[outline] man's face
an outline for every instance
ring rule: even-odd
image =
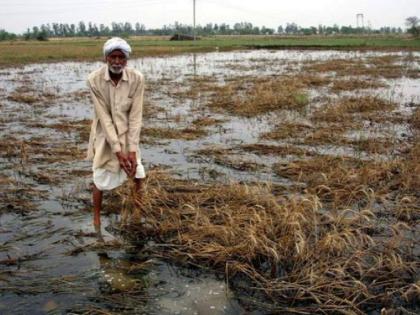
[[[123,52],[119,50],[115,50],[109,54],[106,58],[106,61],[108,65],[110,71],[114,74],[121,74],[123,70],[127,63],[127,58]]]

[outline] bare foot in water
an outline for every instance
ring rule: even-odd
[[[102,243],[104,242],[104,238],[103,238],[100,224],[98,225],[94,225],[96,234],[97,234],[96,237],[97,235],[98,242],[102,242]]]

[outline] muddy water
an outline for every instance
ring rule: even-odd
[[[116,232],[121,218],[115,214],[105,215],[100,235],[92,229],[89,198],[90,164],[82,159],[87,140],[72,129],[44,128],[48,125],[78,122],[91,117],[92,111],[85,85],[85,79],[89,72],[99,67],[101,63],[67,63],[35,64],[16,69],[5,69],[0,72],[1,141],[10,143],[0,157],[1,188],[2,206],[0,213],[0,314],[84,313],[105,311],[109,312],[135,314],[240,314],[245,312],[222,279],[210,272],[179,267],[148,255],[149,250],[160,245],[149,241],[142,249],[132,247]],[[175,176],[212,181],[271,181],[289,184],[287,180],[272,174],[271,165],[280,161],[277,157],[247,153],[235,148],[241,145],[257,143],[261,133],[268,131],[280,120],[303,120],[302,114],[286,111],[276,115],[264,115],[257,118],[241,118],[215,114],[202,106],[206,98],[186,99],[172,97],[175,91],[183,90],[196,78],[204,76],[222,84],[233,76],[280,75],[292,70],[298,71],[304,62],[344,58],[363,58],[386,55],[379,52],[289,51],[246,51],[189,55],[161,58],[147,58],[130,61],[131,65],[144,73],[150,88],[146,92],[149,106],[162,109],[146,118],[144,127],[189,127],[195,119],[205,117],[219,118],[221,122],[208,128],[209,134],[196,140],[164,139],[141,146],[146,169],[157,165],[168,167]],[[419,104],[420,82],[413,79],[399,78],[386,81],[388,87],[361,92],[379,94],[402,104],[398,110],[403,114],[412,111],[411,104]],[[258,170],[242,170],[215,163],[211,158],[197,157],[195,151],[216,146],[220,148],[234,148],[230,155],[261,166]],[[318,146],[323,154],[354,155],[352,149],[328,146]],[[16,93],[40,96],[34,103],[11,97]],[[37,141],[41,144],[27,155],[25,146],[18,147],[22,143]],[[387,130],[402,139],[408,131],[402,126],[394,130]],[[311,91],[314,99],[320,95],[319,91]],[[418,63],[411,66],[418,69]]]

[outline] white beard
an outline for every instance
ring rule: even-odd
[[[125,67],[120,66],[114,67],[116,66],[108,65],[109,71],[114,74],[121,74],[123,72],[124,68]]]

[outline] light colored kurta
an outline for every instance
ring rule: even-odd
[[[101,168],[117,174],[121,169],[115,153],[120,151],[126,154],[128,152],[136,152],[140,158],[139,142],[141,126],[142,126],[142,114],[144,87],[144,78],[142,74],[135,69],[125,68],[121,79],[116,86],[109,76],[108,67],[105,65],[89,75],[87,83],[91,91],[91,95],[94,107],[94,113],[89,142],[87,159],[93,160],[93,169]]]

